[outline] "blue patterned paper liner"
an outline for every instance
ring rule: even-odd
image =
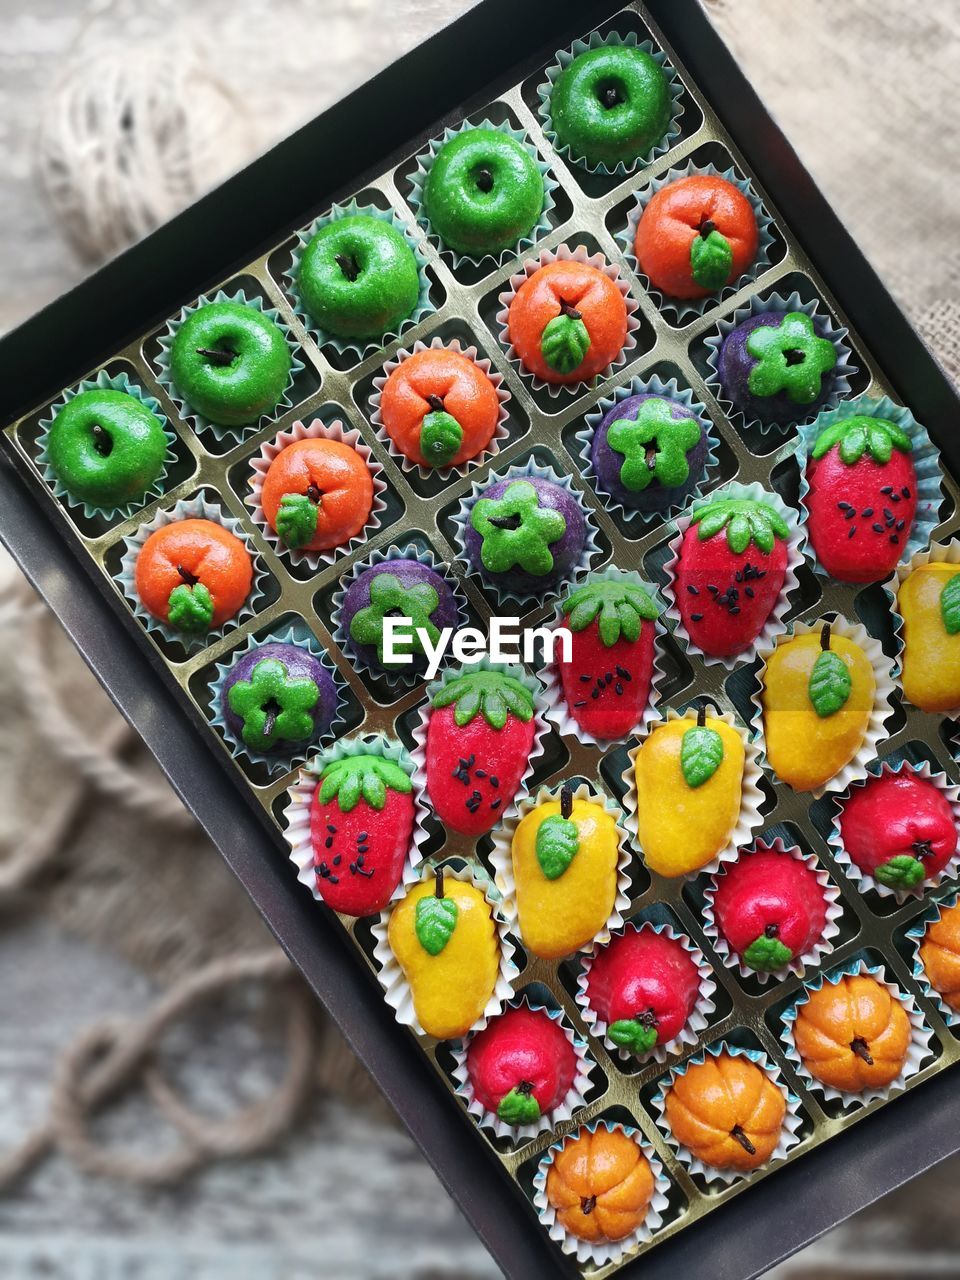
[[[43,479],[56,498],[69,507],[81,509],[86,518],[100,517],[106,520],[126,519],[162,495],[169,467],[177,459],[172,449],[177,439],[158,401],[122,371],[113,376],[101,368],[94,379],[85,380],[63,392],[62,398],[49,408],[39,423],[41,429],[37,439],[36,463]],[[48,453],[49,436],[54,420],[70,401],[84,391],[111,390],[128,394],[157,416],[162,425],[167,444],[161,473],[140,497],[123,504],[106,507],[96,506],[73,496],[53,470]]]
[[[960,1012],[952,1008],[930,982],[922,963],[920,955],[920,947],[924,940],[928,927],[941,919],[943,912],[955,908],[960,897],[960,893],[955,890],[941,900],[929,903],[921,915],[905,935],[913,949],[913,977],[928,998],[936,1004],[946,1024],[951,1027],[960,1026]]]
[[[229,437],[241,439],[282,416],[293,403],[292,392],[296,376],[306,367],[298,355],[299,349],[277,307],[267,307],[259,295],[248,295],[241,289],[230,295],[221,289],[214,296],[203,295],[193,304],[183,307],[176,318],[168,320],[166,333],[159,337],[160,351],[156,358],[158,379],[185,419],[192,419],[196,433],[210,432],[217,441]],[[283,334],[291,357],[291,365],[285,389],[275,407],[250,423],[238,425],[228,425],[216,423],[193,407],[176,386],[171,369],[171,350],[177,333],[184,322],[193,314],[205,306],[224,302],[238,304],[257,310],[276,324]]]
[[[902,683],[903,665],[905,649],[905,623],[899,607],[899,591],[905,581],[917,567],[930,563],[946,564],[960,568],[960,538],[955,537],[947,541],[932,543],[927,549],[916,552],[907,563],[901,563],[890,577],[882,585],[890,604],[890,611],[894,626],[894,636],[897,648],[893,672],[898,681],[904,701],[909,703]],[[929,713],[951,720],[960,720],[960,702],[955,706],[943,711]]]

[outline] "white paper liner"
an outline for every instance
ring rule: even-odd
[[[902,760],[893,765],[884,760],[871,763],[863,776],[855,781],[844,791],[834,795],[831,826],[827,839],[832,855],[843,872],[861,893],[871,889],[882,897],[894,897],[901,903],[924,895],[938,888],[944,879],[953,879],[960,871],[960,848],[936,876],[922,881],[912,889],[885,885],[857,866],[843,846],[839,821],[844,801],[854,787],[865,785],[869,778],[906,771],[935,784],[949,802],[953,811],[955,824],[960,828],[960,786],[954,785],[945,773],[934,770],[927,760],[917,764]]]
[[[774,971],[756,970],[745,964],[742,957],[732,950],[728,941],[719,928],[716,918],[715,897],[726,870],[713,876],[704,893],[703,928],[715,953],[726,967],[737,971],[744,978],[754,978],[762,984],[774,981],[783,981],[792,973],[802,978],[808,968],[816,968],[833,949],[843,911],[840,890],[813,854],[805,854],[796,846],[787,846],[780,836],[771,842],[759,839],[739,851],[738,857],[759,852],[769,852],[790,857],[806,865],[815,875],[817,882],[824,894],[826,921],[820,937],[808,951],[794,957],[785,965]]]
[[[913,445],[912,458],[916,475],[917,508],[910,536],[902,548],[901,561],[907,560],[928,546],[932,534],[938,522],[938,513],[943,500],[942,476],[938,452],[925,428],[919,424],[909,410],[886,397],[878,399],[861,396],[845,400],[834,409],[821,412],[814,420],[799,427],[796,454],[800,472],[800,505],[809,520],[807,465],[812,448],[821,432],[835,423],[855,416],[862,415],[889,420],[902,428],[910,437]],[[811,544],[811,557],[815,570],[824,577],[830,577],[816,558]],[[867,584],[855,584],[859,588]]]
[[[629,214],[626,227],[618,236],[627,264],[640,277],[647,292],[662,312],[671,312],[680,322],[690,315],[701,315],[708,309],[718,305],[749,283],[756,281],[770,266],[770,249],[774,241],[772,230],[774,221],[749,180],[741,177],[733,167],[723,170],[712,164],[699,165],[691,158],[684,167],[677,167],[651,180],[643,192],[638,193],[636,202]],[[694,176],[721,177],[738,189],[749,201],[756,219],[759,236],[757,253],[745,272],[731,283],[701,299],[680,299],[667,294],[654,286],[643,271],[635,254],[635,238],[640,218],[653,196],[665,187],[684,178]]]
[[[931,1031],[926,1025],[912,995],[886,979],[883,969],[860,960],[827,974],[823,974],[805,986],[804,994],[782,1014],[784,1033],[781,1039],[786,1057],[811,1091],[827,1101],[840,1101],[844,1111],[856,1110],[880,1099],[886,1100],[905,1089],[907,1082],[923,1068],[930,1052]],[[826,981],[835,984],[844,976],[872,976],[904,1006],[912,1028],[912,1039],[901,1075],[890,1086],[865,1090],[859,1093],[847,1093],[825,1085],[815,1078],[803,1063],[794,1040],[794,1025],[799,1007],[807,1002],[810,992],[820,990]]]
[[[688,652],[700,655],[705,664],[719,664],[731,672],[738,664],[750,661],[759,650],[771,648],[784,627],[783,620],[790,607],[790,598],[798,586],[797,570],[804,561],[805,531],[795,510],[785,504],[775,491],[764,488],[760,481],[747,485],[731,482],[712,492],[703,499],[696,499],[668,526],[674,531],[669,542],[669,557],[664,566],[669,585],[659,593],[668,605],[663,616],[673,624],[674,634]],[[786,573],[778,601],[760,633],[749,647],[736,654],[721,658],[706,654],[691,639],[682,620],[676,601],[676,573],[681,545],[695,509],[716,501],[730,498],[760,501],[775,509],[789,526]]]
[[[435,474],[445,477],[460,475],[496,456],[509,433],[505,425],[509,416],[507,404],[512,398],[504,383],[503,376],[494,369],[489,359],[480,355],[476,346],[465,347],[456,339],[448,340],[436,335],[428,344],[419,340],[409,349],[403,349],[384,364],[383,373],[372,380],[375,390],[370,399],[370,420],[376,429],[377,436],[404,472],[416,472],[423,480]],[[442,349],[451,351],[472,361],[487,377],[495,389],[499,403],[498,421],[491,439],[480,453],[458,465],[434,468],[415,462],[402,451],[389,434],[383,422],[381,411],[382,390],[391,374],[409,357],[427,349]]]
[[[598,498],[607,510],[629,517],[638,515],[642,519],[659,522],[681,509],[697,494],[704,494],[718,465],[718,439],[715,427],[704,404],[695,400],[691,389],[681,387],[675,378],[665,382],[656,374],[644,378],[634,377],[630,382],[598,401],[596,407],[585,414],[585,425],[576,435],[584,465],[582,471]],[[592,462],[591,449],[593,439],[604,418],[614,407],[630,397],[643,394],[652,395],[679,402],[694,413],[706,431],[707,450],[702,474],[690,492],[681,491],[678,499],[665,507],[645,512],[637,508],[626,508],[619,499],[608,493],[602,488]]]
[[[382,668],[369,662],[352,643],[342,625],[342,611],[347,590],[366,569],[394,560],[415,560],[439,574],[451,589],[458,614],[454,629],[459,629],[466,615],[465,601],[456,577],[445,563],[438,561],[432,551],[422,550],[413,544],[395,544],[383,550],[375,549],[364,561],[356,562],[340,578],[340,586],[332,601],[331,630],[337,646],[347,654],[352,665],[359,670],[368,670],[399,685],[411,686],[424,679],[424,673],[415,663],[391,668]],[[451,661],[449,653],[443,658],[443,663]]]
[[[628,922],[611,937],[611,944],[628,932],[664,935],[682,945],[697,969],[699,977],[699,991],[693,1011],[678,1036],[664,1044],[658,1043],[646,1054],[636,1055],[607,1036],[608,1024],[589,1003],[588,992],[589,975],[601,948],[596,945],[583,962],[577,980],[576,1002],[582,1019],[590,1034],[601,1040],[608,1052],[615,1058],[625,1063],[647,1064],[651,1061],[665,1063],[670,1056],[680,1054],[697,1043],[716,1008],[714,997],[717,985],[713,978],[713,970],[703,953],[688,936],[667,925],[645,921],[640,923]]]
[[[577,1065],[574,1080],[566,1095],[549,1113],[541,1114],[535,1123],[513,1126],[501,1120],[496,1113],[488,1111],[475,1096],[467,1068],[467,1053],[475,1032],[464,1041],[450,1042],[455,1064],[453,1072],[457,1093],[470,1113],[482,1128],[489,1130],[497,1139],[509,1139],[514,1146],[520,1146],[543,1133],[548,1133],[572,1118],[576,1111],[586,1105],[585,1096],[591,1087],[590,1070],[594,1064],[588,1054],[586,1042],[579,1037],[565,1018],[561,1009],[549,1007],[522,994],[510,1000],[504,1012],[516,1007],[544,1013],[560,1027],[575,1053]]]
[[[750,1179],[756,1173],[768,1169],[786,1158],[790,1150],[801,1141],[799,1131],[803,1120],[798,1097],[791,1092],[774,1062],[763,1052],[719,1041],[711,1045],[684,1063],[671,1069],[663,1078],[658,1091],[651,1100],[656,1111],[658,1126],[679,1159],[691,1173],[698,1174],[709,1183],[718,1183],[728,1186],[738,1181]],[[779,1141],[769,1159],[756,1170],[718,1169],[707,1165],[676,1140],[666,1117],[665,1104],[666,1094],[678,1078],[686,1073],[689,1068],[703,1063],[708,1055],[718,1057],[722,1054],[747,1058],[765,1072],[783,1095],[787,1105]]]
[[[601,1119],[582,1126],[549,1147],[540,1160],[533,1181],[534,1194],[533,1201],[541,1222],[550,1236],[564,1252],[575,1257],[579,1264],[600,1267],[618,1263],[639,1250],[662,1226],[669,1207],[668,1193],[670,1181],[653,1147],[644,1137],[641,1131],[633,1127]],[[556,1212],[547,1199],[547,1176],[556,1154],[584,1131],[595,1132],[601,1125],[609,1132],[620,1131],[635,1140],[649,1164],[654,1178],[654,1192],[644,1220],[634,1232],[619,1242],[588,1242],[568,1234],[558,1220]]]
[[[447,126],[442,137],[431,139],[425,150],[416,155],[417,169],[409,176],[412,190],[407,199],[413,210],[418,223],[443,254],[449,258],[456,270],[465,262],[478,264],[490,262],[500,266],[518,254],[530,248],[551,230],[550,214],[555,207],[553,194],[558,185],[547,162],[543,160],[525,132],[514,128],[508,123],[496,124],[486,118],[478,123],[466,120],[456,127]],[[478,129],[493,130],[508,136],[519,142],[534,161],[543,181],[544,195],[541,213],[532,228],[512,245],[504,250],[477,255],[459,252],[448,245],[434,229],[423,202],[423,194],[428,175],[443,145],[463,133]]]
[[[899,608],[899,590],[916,567],[930,563],[939,564],[960,565],[960,539],[954,538],[947,542],[932,544],[929,548],[915,552],[907,563],[899,565],[892,576],[882,584],[889,601],[897,647],[897,659],[893,674],[898,677],[897,683],[905,702],[909,702],[902,684],[903,661],[905,646],[905,623]],[[960,719],[960,704],[943,712],[934,712],[930,714],[953,720]]]
[[[689,880],[701,875],[715,874],[723,863],[736,859],[738,848],[750,843],[754,832],[762,826],[763,820],[760,809],[763,798],[759,783],[762,776],[758,752],[747,731],[733,714],[711,707],[708,711],[708,716],[722,721],[736,730],[743,741],[745,754],[739,817],[725,845],[714,857],[700,867],[681,876],[663,878],[673,880]],[[635,772],[636,757],[647,737],[663,723],[680,719],[689,720],[692,728],[696,724],[697,712],[694,706],[681,715],[671,707],[660,711],[657,720],[650,725],[642,741],[628,752],[628,764],[622,776],[626,791],[624,798],[625,826],[634,846],[643,854],[638,825],[638,797]],[[659,874],[648,868],[649,873],[655,877]]]
[[[596,387],[626,362],[628,355],[636,346],[636,331],[640,328],[639,303],[630,295],[628,282],[621,276],[618,266],[609,262],[601,252],[590,256],[585,246],[579,245],[572,249],[566,244],[561,244],[554,251],[543,249],[538,258],[523,261],[518,272],[510,277],[506,288],[497,296],[502,308],[495,317],[500,329],[499,338],[508,358],[535,390],[544,390],[553,398],[565,392],[578,396]],[[627,315],[627,331],[623,346],[615,359],[597,374],[588,379],[570,383],[547,382],[527,369],[512,345],[509,335],[509,317],[510,305],[523,283],[540,269],[557,261],[570,261],[591,266],[599,270],[611,280],[623,297]]]
[[[710,372],[706,383],[731,421],[759,427],[763,431],[798,427],[812,420],[822,413],[833,409],[851,393],[850,380],[858,367],[852,363],[853,353],[847,341],[848,329],[837,325],[824,303],[803,301],[796,291],[787,296],[775,292],[763,298],[756,297],[728,317],[718,320],[717,333],[704,339],[708,351],[707,360]],[[720,350],[727,335],[740,324],[754,315],[772,311],[802,312],[813,319],[817,336],[829,339],[837,350],[837,364],[825,377],[833,380],[833,390],[823,403],[808,408],[798,405],[796,414],[781,422],[763,422],[738,407],[724,395],[718,367]]]
[[[544,694],[546,715],[561,734],[591,745],[604,748],[640,733],[645,733],[656,714],[661,695],[660,687],[667,677],[662,665],[664,629],[659,617],[655,620],[654,659],[649,696],[639,721],[629,733],[617,739],[598,739],[579,725],[573,717],[564,695],[559,665],[554,659],[546,663],[541,673],[545,685]],[[656,605],[658,595],[656,587],[645,580],[636,572],[619,570],[614,566],[609,565],[589,575],[589,580],[624,581],[643,588]],[[553,617],[545,624],[556,630],[564,617],[561,598],[557,603]]]
[[[99,517],[106,520],[127,518],[162,494],[169,467],[176,459],[173,449],[177,437],[158,401],[124,371],[111,375],[102,368],[93,379],[85,380],[63,392],[61,397],[51,405],[39,422],[40,431],[37,440],[36,464],[44,481],[56,498],[69,507],[81,509],[86,518]],[[48,452],[50,431],[55,419],[71,400],[81,393],[94,390],[110,390],[128,394],[159,418],[167,443],[161,474],[139,497],[126,503],[110,507],[96,506],[73,496],[59,478],[52,467]]]
[[[453,668],[449,668],[427,686],[424,700],[419,707],[419,719],[413,731],[414,747],[412,758],[416,770],[415,784],[422,795],[429,798],[429,789],[427,784],[426,745],[433,698],[447,682],[474,671],[495,671],[518,680],[531,693],[534,703],[534,736],[526,767],[518,785],[515,798],[500,810],[494,826],[514,811],[517,797],[523,795],[544,749],[543,742],[549,732],[544,716],[541,681],[521,666],[492,663],[486,655],[476,662]]]
[[[306,367],[298,355],[299,349],[278,309],[266,306],[263,299],[257,294],[249,295],[241,289],[230,295],[221,289],[214,296],[202,295],[195,303],[181,308],[178,316],[167,321],[167,331],[159,337],[160,350],[155,362],[158,372],[158,379],[185,419],[192,418],[195,432],[208,431],[218,440],[228,437],[241,438],[258,430],[269,421],[279,418],[293,403],[292,392],[296,376]],[[274,322],[284,335],[291,358],[291,366],[285,388],[275,407],[248,424],[230,425],[216,423],[195,409],[183,395],[175,383],[171,368],[171,351],[178,330],[190,316],[205,306],[224,302],[239,304],[258,311]]]
[[[409,755],[400,742],[378,734],[360,734],[340,739],[321,752],[314,752],[289,788],[283,811],[284,836],[290,850],[289,857],[296,867],[298,881],[309,889],[316,901],[323,902],[324,898],[318,888],[310,821],[311,806],[322,769],[335,761],[346,757],[370,754],[382,756],[398,764],[413,779],[414,771]],[[421,879],[419,850],[427,839],[425,824],[426,810],[415,782],[413,789],[414,821],[409,850],[400,881],[390,900],[396,902],[408,887]]]
[[[490,907],[499,942],[499,968],[495,988],[479,1018],[468,1028],[471,1033],[483,1029],[491,1018],[500,1012],[513,993],[513,984],[519,969],[514,961],[515,949],[501,913],[499,895],[480,863],[468,862],[457,869],[441,858],[437,863],[424,864],[416,878],[417,882],[433,875],[435,866],[443,866],[445,878],[470,883],[482,891]],[[394,1011],[397,1021],[419,1035],[430,1039],[417,1018],[409,985],[388,941],[388,925],[392,909],[405,894],[399,891],[388,909],[382,912],[371,930],[375,940],[374,957],[379,967],[377,975],[387,1003]]]
[[[753,710],[750,725],[761,746],[761,764],[766,767],[781,781],[766,756],[763,696],[766,686],[767,663],[777,647],[797,637],[820,632],[824,623],[830,623],[831,634],[852,641],[863,651],[873,671],[876,687],[873,705],[860,748],[842,769],[821,786],[803,794],[815,799],[831,791],[847,789],[857,778],[862,777],[868,764],[876,758],[880,744],[886,739],[885,724],[893,712],[892,698],[894,686],[891,674],[891,661],[884,653],[881,645],[860,623],[851,623],[841,614],[831,610],[813,622],[798,622],[776,637],[773,645],[759,650],[760,666],[756,676],[757,683],[751,698]]]
[[[499,603],[510,601],[529,604],[532,595],[519,594],[501,581],[490,581],[469,560],[466,549],[466,532],[474,504],[490,487],[499,482],[537,477],[563,488],[576,497],[582,511],[585,529],[585,541],[579,562],[564,578],[548,583],[536,597],[542,602],[557,594],[587,571],[598,548],[595,525],[590,507],[568,477],[558,475],[552,466],[543,465],[531,458],[525,463],[512,465],[506,471],[489,473],[483,481],[474,481],[470,493],[462,498],[454,521],[457,527],[456,545],[458,549],[458,560],[465,568],[467,573],[475,575],[485,587],[495,592]]]
[[[176,502],[173,507],[156,512],[152,518],[123,539],[125,549],[121,558],[120,571],[116,580],[136,616],[149,632],[158,632],[167,642],[179,644],[186,652],[194,652],[209,645],[234,629],[246,618],[253,616],[264,593],[263,584],[267,574],[251,538],[237,518],[227,515],[219,504],[211,503],[200,494]],[[165,526],[190,518],[207,520],[226,528],[244,543],[250,555],[253,568],[252,586],[247,599],[235,615],[220,626],[198,635],[181,632],[154,617],[141,603],[135,584],[136,563],[142,548],[152,533]]]
[[[355,198],[346,203],[332,205],[329,213],[318,218],[306,229],[297,232],[297,242],[292,251],[292,261],[288,270],[284,272],[285,286],[294,310],[319,346],[330,345],[342,354],[353,352],[362,357],[365,353],[382,348],[402,333],[436,310],[430,299],[430,282],[426,272],[427,260],[421,249],[422,233],[407,223],[393,210],[385,210],[373,205],[359,205]],[[381,335],[367,339],[339,337],[320,327],[303,304],[299,290],[299,271],[304,251],[311,240],[322,228],[341,218],[358,214],[367,215],[389,224],[401,233],[414,254],[417,262],[420,284],[419,297],[411,313],[393,329]]]
[[[956,906],[960,893],[955,891],[939,902],[931,902],[912,928],[907,931],[905,936],[909,940],[914,952],[913,965],[913,977],[928,998],[935,1003],[948,1026],[954,1027],[960,1024],[960,1012],[952,1008],[943,998],[930,981],[923,966],[920,956],[920,948],[925,938],[928,928],[942,918],[943,912]]]
[[[209,684],[212,724],[221,734],[236,756],[246,756],[251,762],[264,765],[272,772],[286,772],[303,762],[324,744],[335,741],[345,722],[344,715],[343,681],[335,665],[307,628],[290,626],[280,632],[260,638],[249,636],[244,644],[229,654],[228,661],[216,664],[216,674]],[[298,748],[269,754],[255,751],[233,732],[228,723],[222,707],[222,691],[224,683],[236,664],[248,654],[269,644],[291,644],[308,651],[328,672],[333,680],[336,691],[336,703],[329,729]]]
[[[322,564],[333,564],[336,559],[359,548],[381,525],[381,514],[387,508],[383,496],[387,489],[382,466],[356,429],[347,428],[338,418],[329,423],[316,419],[307,424],[298,421],[272,439],[263,442],[258,456],[251,458],[250,489],[244,500],[273,550],[281,558],[286,557],[293,565],[306,564],[315,573]],[[320,552],[287,548],[267,522],[261,503],[262,487],[271,465],[285,448],[304,439],[325,439],[340,442],[354,449],[366,464],[372,480],[373,494],[371,510],[364,528],[347,542],[329,550]]]
[[[555,62],[545,68],[546,80],[537,87],[540,103],[538,111],[545,137],[557,153],[570,163],[591,173],[614,177],[624,176],[648,165],[675,146],[679,140],[684,107],[681,96],[683,87],[678,75],[664,52],[650,41],[640,41],[636,33],[629,31],[622,34],[615,32],[605,36],[595,30],[585,38],[575,40],[569,48],[557,52]],[[591,163],[574,154],[566,144],[561,144],[552,126],[550,115],[550,104],[554,85],[562,72],[579,54],[606,45],[636,47],[652,56],[666,75],[671,98],[671,120],[664,137],[644,154],[629,162],[620,160],[611,168],[603,161]]]
[[[512,855],[512,843],[516,831],[525,816],[544,803],[557,800],[562,789],[560,784],[549,787],[541,785],[536,792],[520,796],[511,811],[493,833],[493,847],[489,856],[496,886],[503,899],[503,913],[510,927],[515,927],[525,947],[518,909]],[[616,870],[616,889],[612,911],[605,922],[593,937],[570,951],[569,955],[592,951],[595,945],[609,941],[612,932],[621,928],[630,902],[630,852],[621,810],[608,795],[583,782],[572,790],[573,799],[591,802],[601,806],[615,819],[618,836],[618,856]]]

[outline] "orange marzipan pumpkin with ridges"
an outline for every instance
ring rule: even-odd
[[[653,1172],[638,1143],[621,1128],[608,1129],[602,1124],[594,1131],[584,1128],[568,1140],[552,1160],[546,1182],[547,1199],[556,1211],[558,1221],[569,1234],[590,1242],[617,1241],[629,1236],[645,1219],[655,1188]]]
[[[546,382],[560,384],[582,381],[596,376],[617,358],[626,341],[628,326],[626,304],[618,287],[603,271],[589,264],[566,260],[559,260],[541,267],[527,278],[517,291],[509,309],[508,326],[509,338],[525,369]]]
[[[942,909],[940,918],[930,923],[926,931],[919,953],[923,969],[930,984],[950,1008],[960,1011],[960,904]]]
[[[138,555],[135,568],[135,585],[141,602],[153,616],[180,628],[198,631],[218,627],[238,612],[250,593],[253,576],[252,560],[244,542],[224,526],[206,519],[188,518],[162,526],[149,535]],[[172,612],[174,605],[183,606],[184,593],[197,593],[208,592],[206,617],[187,628]]]
[[[807,1001],[799,1006],[794,1028],[795,1045],[806,1068],[820,1082],[841,1091],[853,1093],[873,1088],[885,1088],[899,1077],[905,1063],[912,1035],[909,1018],[902,1005],[884,985],[869,975],[845,975],[837,983],[825,982],[820,989],[810,992]]]
[[[499,399],[493,382],[474,361],[456,351],[440,348],[427,348],[408,357],[388,376],[381,393],[380,412],[385,430],[402,453],[418,464],[430,466],[456,466],[475,457],[487,446],[495,431],[499,417]]]
[[[665,1114],[674,1137],[698,1159],[711,1168],[750,1171],[766,1162],[778,1146],[786,1110],[786,1102],[782,1091],[758,1065],[745,1056],[721,1052],[691,1066],[675,1080],[665,1097]]]

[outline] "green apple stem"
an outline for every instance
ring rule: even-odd
[[[94,423],[91,429],[94,447],[97,453],[106,458],[111,453],[113,445],[113,441],[110,435],[100,423]]]
[[[572,790],[569,786],[565,785],[561,788],[560,796],[561,816],[565,819],[569,819],[571,815],[573,806],[573,794]]]
[[[831,624],[827,621],[823,626],[821,631],[820,638],[821,649],[824,651],[829,651],[831,642]]]
[[[195,353],[207,359],[212,364],[220,366],[226,366],[232,363],[236,356],[234,351],[227,349],[197,348]]]
[[[731,1131],[731,1135],[743,1148],[749,1155],[756,1155],[756,1148],[740,1125],[735,1125]]]
[[[865,1064],[870,1066],[874,1065],[874,1060],[871,1054],[867,1043],[865,1039],[861,1037],[857,1037],[851,1042],[850,1047],[854,1054],[862,1060]]]
[[[608,84],[601,88],[599,95],[599,99],[602,106],[606,109],[612,109],[623,102],[623,97],[617,86],[613,84]]]
[[[355,282],[359,274],[359,266],[355,258],[346,254],[336,254],[335,261],[349,282]]]
[[[186,569],[182,564],[178,564],[175,569],[183,582],[189,586],[194,586],[200,581],[198,577]]]
[[[487,166],[483,166],[477,171],[476,178],[476,184],[479,190],[484,193],[488,193],[493,189],[494,183],[493,173]]]

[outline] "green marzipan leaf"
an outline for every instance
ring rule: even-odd
[[[708,236],[696,235],[691,245],[691,268],[694,281],[701,287],[713,291],[718,290],[728,283],[733,265],[733,252],[729,241],[718,230],[712,230]]]
[[[530,1093],[514,1088],[503,1097],[497,1109],[497,1115],[505,1123],[512,1126],[518,1127],[538,1122],[541,1113],[539,1105],[534,1097]]]
[[[875,878],[883,885],[894,888],[914,888],[925,879],[925,871],[921,861],[909,855],[900,855],[877,867],[874,873]]]
[[[584,360],[591,344],[590,335],[582,319],[561,314],[553,318],[544,329],[541,338],[541,352],[546,363],[550,368],[563,375],[571,374]]]
[[[743,553],[749,545],[753,534],[753,530],[751,522],[746,515],[741,514],[733,516],[727,527],[727,539],[730,549],[737,554]]]
[[[718,498],[694,508],[691,519],[698,529],[698,539],[703,542],[726,529],[727,544],[735,554],[742,554],[752,540],[761,551],[769,554],[773,549],[776,537],[784,540],[789,537],[789,527],[779,512],[766,503],[750,499]]]
[[[535,850],[538,863],[545,877],[550,880],[556,880],[565,872],[579,848],[579,832],[575,823],[559,815],[551,815],[544,819],[537,832]]]
[[[277,535],[282,543],[289,549],[297,549],[308,544],[315,535],[319,514],[319,505],[311,500],[306,494],[286,493],[281,499],[275,522]]]
[[[648,593],[636,583],[611,579],[602,579],[589,582],[571,592],[564,601],[563,608],[569,629],[574,632],[584,631],[599,615],[598,632],[604,647],[612,647],[621,637],[632,642],[638,639],[643,621],[653,621],[658,615],[658,610]]]
[[[214,615],[214,603],[208,588],[202,583],[198,582],[192,586],[184,583],[173,589],[168,599],[168,622],[173,627],[188,634],[198,634],[208,631]]]
[[[420,450],[428,464],[435,467],[445,466],[455,457],[461,446],[463,438],[463,430],[455,418],[444,411],[434,411],[425,416],[421,425]]]
[[[717,770],[722,762],[724,754],[723,740],[717,730],[704,726],[693,726],[684,733],[681,743],[680,765],[685,781],[692,788],[698,788],[709,780]]]
[[[793,953],[777,938],[770,938],[762,935],[752,942],[744,953],[743,959],[748,966],[756,970],[764,972],[774,972],[786,966],[793,959]]]
[[[336,798],[340,812],[349,813],[363,797],[374,809],[381,810],[386,803],[388,790],[403,794],[409,793],[412,789],[411,779],[399,764],[382,756],[363,755],[344,757],[326,766],[321,773],[319,800],[325,804]]]
[[[528,688],[515,678],[498,671],[481,670],[466,673],[446,681],[433,697],[432,706],[435,710],[454,704],[454,721],[460,727],[465,727],[479,712],[491,727],[502,730],[510,713],[526,723],[534,716],[533,696]]]
[[[819,434],[811,451],[813,459],[820,459],[835,446],[839,446],[838,455],[845,465],[853,465],[862,457],[865,451],[881,466],[889,461],[894,448],[903,453],[911,453],[912,444],[909,434],[897,424],[889,420],[862,415],[854,415],[831,424]]]
[[[808,688],[809,698],[815,712],[821,719],[830,717],[842,709],[850,697],[852,686],[852,679],[848,668],[839,655],[829,650],[825,650],[818,655],[811,671]]]
[[[418,940],[423,948],[432,956],[439,956],[450,940],[456,927],[459,911],[457,903],[452,898],[438,898],[433,894],[419,899],[416,904],[415,929]]]
[[[960,571],[946,582],[940,595],[940,607],[943,624],[948,635],[954,635],[960,633]]]
[[[638,1056],[646,1056],[657,1044],[657,1031],[655,1027],[645,1025],[635,1018],[614,1021],[607,1029],[607,1036],[614,1043]]]

